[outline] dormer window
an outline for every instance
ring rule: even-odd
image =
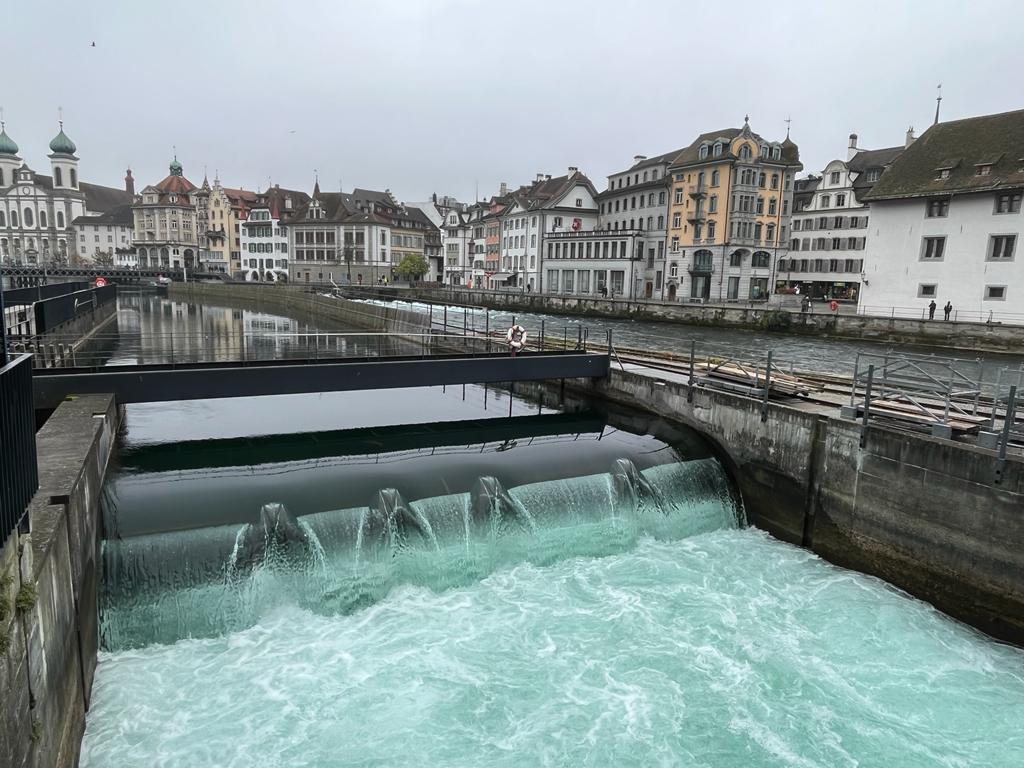
[[[866,177],[868,182],[875,182],[879,179],[881,174],[879,169],[874,168],[868,170]]]
[[[772,159],[781,159],[781,148],[777,146],[772,148]]]
[[[949,179],[950,175],[950,169],[946,168],[938,169],[936,180],[944,180]]]
[[[769,151],[767,145],[761,145],[759,148],[759,155],[762,157],[768,157]]]
[[[719,156],[722,154],[723,146],[721,142],[716,142],[713,147],[713,156]]]
[[[699,159],[705,159],[708,155],[708,145],[705,144],[700,147],[699,152]]]
[[[175,203],[177,199],[176,195],[170,195],[169,198],[169,202],[171,203]]]
[[[976,167],[976,175],[981,176],[987,176],[991,174],[992,164],[978,164]]]
[[[751,159],[751,150],[749,144],[745,144],[741,146],[739,155],[740,159],[747,160]],[[717,150],[715,154],[718,154]]]

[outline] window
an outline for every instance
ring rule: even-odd
[[[950,175],[950,169],[948,168],[937,169],[936,180],[945,180],[949,179]]]
[[[756,213],[760,215],[764,214],[764,198],[759,196],[756,201]]]
[[[31,208],[27,207],[24,210],[24,217],[23,219],[25,227],[33,227],[33,214]]]
[[[760,172],[758,179],[758,186],[763,189],[766,185],[766,175],[764,172]]]
[[[976,175],[981,176],[986,176],[990,175],[991,171],[991,164],[980,164],[976,166],[977,168]]]
[[[937,294],[937,284],[919,284],[918,293],[918,298],[927,298],[931,297],[934,298]]]
[[[665,191],[661,191],[659,194],[658,200],[658,204],[660,205],[664,205],[666,201],[666,195]]]
[[[752,155],[750,147],[748,144],[744,144],[740,149],[739,155],[740,159],[745,160],[749,160]],[[718,154],[717,150],[716,154]]]
[[[859,217],[854,216],[850,218],[850,225],[849,223],[850,228],[858,228],[860,223]]]
[[[718,208],[718,195],[711,195],[709,199],[708,208],[708,212],[713,213],[717,212]]]
[[[674,191],[674,204],[682,204],[683,200],[683,188],[677,187]]]
[[[996,205],[994,213],[998,214],[1007,213],[1019,213],[1021,209],[1022,193],[1018,191],[999,194],[996,197]]]
[[[825,209],[830,207],[831,200],[830,195],[825,194],[820,197],[819,207]]]
[[[6,226],[6,221],[4,212],[0,209],[0,227],[2,227]]]
[[[941,199],[935,199],[927,201],[926,212],[926,217],[930,218],[941,217],[945,217],[948,215],[949,203],[948,197]]]
[[[879,169],[874,168],[868,170],[866,176],[867,182],[876,182],[880,178],[881,172]]]
[[[836,194],[836,207],[845,207],[846,201],[846,194]]]
[[[771,189],[777,189],[779,184],[779,175],[776,173],[772,175],[770,185]]]
[[[708,146],[705,144],[700,147],[699,152],[699,159],[705,159],[708,155]]]
[[[998,235],[990,237],[989,256],[989,260],[1012,260],[1014,255],[1016,238],[1015,234],[1009,235]]]
[[[576,207],[578,207],[578,208],[583,206],[583,200],[580,198],[576,198]]]
[[[673,214],[672,223],[672,228],[677,229],[681,227],[681,213],[677,212]]]
[[[662,230],[660,229],[664,229],[664,215],[659,215],[657,218],[657,229]]]
[[[561,216],[557,216],[553,218],[553,224],[554,228],[561,228],[563,223]]]
[[[47,226],[47,216],[45,211],[40,211],[39,215],[40,225],[41,227],[46,228]],[[108,226],[108,230],[110,229]]]
[[[831,172],[830,177],[830,184],[840,184],[840,176],[841,176],[840,172]]]
[[[923,240],[921,260],[942,260],[944,251],[946,237],[942,236],[940,237],[925,237]]]
[[[753,254],[751,258],[751,266],[754,268],[768,268],[770,265],[770,254],[765,251],[758,251]]]
[[[737,251],[730,254],[730,258],[729,267],[742,267],[742,259],[743,255],[742,251]]]
[[[712,240],[714,240],[716,232],[716,222],[712,220],[708,222],[707,229],[707,237]]]
[[[59,166],[54,168],[54,178],[55,186],[59,187],[63,186],[63,181],[62,170]]]
[[[737,276],[728,277],[727,298],[730,299],[738,299],[738,295],[740,278]]]
[[[723,146],[721,142],[716,142],[713,147],[713,156],[720,156],[723,150]]]
[[[768,224],[767,227],[766,239],[768,243],[774,243],[775,237],[775,224]]]
[[[720,180],[720,171],[716,169],[712,171],[711,176],[711,186],[719,186]]]
[[[986,286],[984,300],[1005,300],[1006,296],[1006,286]]]

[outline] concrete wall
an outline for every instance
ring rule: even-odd
[[[767,420],[763,422],[761,401],[735,394],[695,387],[691,402],[686,385],[614,370],[607,381],[574,383],[576,387],[625,404],[676,419],[703,432],[720,446],[742,493],[750,522],[784,540],[807,547],[834,563],[880,577],[996,637],[1024,645],[1024,459],[1007,459],[998,483],[996,453],[956,442],[871,425],[860,447],[860,424],[769,402]]]
[[[430,319],[421,313],[410,311],[395,305],[374,305],[306,292],[299,286],[252,283],[227,285],[212,283],[171,283],[168,294],[173,300],[205,302],[279,314],[290,317],[314,316],[321,320],[331,321],[347,328],[357,328],[373,331],[415,335],[427,333]]]
[[[60,768],[77,765],[98,651],[97,601],[99,528],[99,497],[120,416],[111,396],[93,395],[62,403],[36,436],[39,461],[39,489],[29,509],[30,533],[11,535],[0,554],[0,577],[5,575],[4,604],[10,610],[0,611],[0,647],[6,648],[0,656],[0,763],[6,768]],[[35,601],[27,600],[20,609],[11,606],[15,594],[27,596],[34,590]]]
[[[523,311],[624,318],[721,327],[763,328],[764,306],[751,307],[628,301],[502,292],[418,288],[413,291],[401,291],[398,295],[404,298],[420,298],[451,303]],[[891,343],[909,343],[985,351],[1024,352],[1024,326],[977,323],[932,321],[824,313],[810,314],[787,312],[790,333]]]

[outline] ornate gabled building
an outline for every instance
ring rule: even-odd
[[[196,270],[200,265],[199,254],[200,247],[197,196],[201,190],[184,176],[182,166],[175,156],[169,167],[169,175],[157,184],[145,187],[133,205],[134,225],[134,244],[137,250],[140,268]]]
[[[241,236],[243,224],[248,218],[250,210],[257,200],[257,193],[251,191],[221,186],[220,177],[216,175],[212,187],[204,177],[203,191],[208,190],[207,217],[204,231],[208,245],[210,264],[217,264],[217,269],[237,275],[244,270]]]
[[[282,280],[290,278],[289,267],[290,256],[286,220],[301,207],[310,203],[310,197],[307,193],[280,188],[277,184],[263,193],[258,193],[248,212],[247,218],[240,223],[241,271],[248,281]]]
[[[93,216],[108,213],[117,207],[131,202],[131,192],[124,190],[80,182],[76,144],[64,133],[62,121],[60,129],[49,145],[52,176],[35,173],[19,156],[17,145],[7,133],[5,125],[0,122],[0,263],[42,264],[75,261],[80,258],[73,222],[83,216]],[[130,170],[125,183],[131,184]]]
[[[787,254],[794,176],[802,167],[797,146],[788,136],[782,142],[765,139],[752,131],[746,119],[742,128],[729,128],[702,134],[676,157],[670,166],[671,182],[668,217],[668,276],[678,275],[680,284],[676,294],[684,300],[707,301],[732,301],[765,300],[774,284],[778,260]]]
[[[858,135],[850,134],[847,159],[834,159],[817,175],[795,180],[789,253],[779,260],[775,290],[779,292],[795,292],[798,287],[802,295],[815,299],[857,300],[859,296],[863,259],[868,233],[869,207],[863,198],[885,170],[905,149],[903,145],[877,150],[866,150],[857,146]],[[912,132],[907,133],[906,147],[914,140]]]

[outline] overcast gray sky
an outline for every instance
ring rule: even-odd
[[[493,194],[501,181],[522,184],[539,172],[560,174],[577,165],[603,189],[606,175],[629,166],[635,154],[656,155],[687,145],[702,131],[740,125],[749,112],[752,129],[770,139],[782,139],[788,116],[807,171],[818,171],[833,157],[844,156],[848,133],[857,132],[865,148],[901,144],[909,124],[921,131],[932,123],[936,85],[942,82],[944,120],[1022,108],[1020,32],[1024,14],[1021,0],[926,0],[698,3],[675,1],[527,0],[506,3],[460,0],[249,2],[17,2],[5,0],[3,71],[0,94],[8,129],[30,166],[48,173],[47,144],[56,132],[57,106],[63,107],[66,131],[78,145],[82,179],[119,186],[129,164],[140,187],[165,177],[174,144],[187,176],[200,183],[205,165],[227,185],[265,188],[269,180],[308,191],[318,168],[322,189],[389,188],[405,200],[424,199],[433,191],[466,199]]]

